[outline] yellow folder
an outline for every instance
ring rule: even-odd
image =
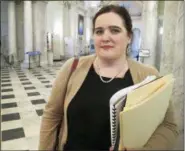
[[[144,146],[147,142],[157,127],[160,125],[164,118],[167,110],[172,92],[174,81],[172,74],[163,77],[136,89],[127,95],[127,100],[126,105],[122,112],[120,112],[120,140],[121,148],[125,147],[130,148],[140,148]]]

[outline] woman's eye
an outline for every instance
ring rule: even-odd
[[[95,31],[95,34],[99,35],[103,34],[103,30],[99,30]]]
[[[111,29],[111,33],[114,34],[116,34],[120,32],[120,30],[118,29]]]

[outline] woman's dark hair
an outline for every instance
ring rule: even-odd
[[[95,22],[97,18],[97,17],[105,13],[113,12],[117,14],[121,17],[123,21],[123,25],[124,25],[129,35],[132,35],[132,21],[129,13],[125,7],[116,5],[108,5],[103,7],[95,14],[95,15],[93,19],[93,33],[94,31],[95,26]]]

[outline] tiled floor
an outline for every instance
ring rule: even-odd
[[[31,70],[25,69],[21,69],[18,65],[14,68],[7,68],[1,69],[1,120],[2,118],[1,127],[1,132],[2,136],[1,141],[2,142],[1,147],[2,150],[37,150],[38,146],[39,133],[40,127],[41,117],[43,113],[43,109],[46,103],[51,90],[52,84],[56,76],[56,75],[63,63],[60,62],[51,67],[45,66],[45,67],[30,69]]]

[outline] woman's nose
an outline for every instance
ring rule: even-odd
[[[106,41],[110,40],[110,35],[109,31],[105,31],[102,36],[102,40]]]

